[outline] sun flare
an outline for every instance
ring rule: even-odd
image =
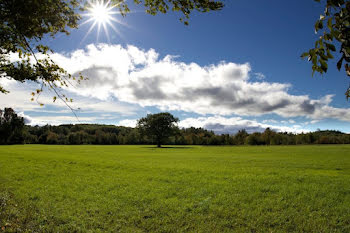
[[[97,1],[96,3],[91,6],[91,8],[89,8],[89,14],[92,18],[94,20],[98,23],[100,24],[107,23],[111,20],[112,16],[110,16],[116,12],[113,12],[113,6],[109,7],[108,5],[108,1],[106,4],[103,4],[103,1]]]
[[[88,2],[88,6],[87,11],[89,12],[83,15],[88,17],[88,18],[84,23],[83,21],[82,25],[87,23],[92,22],[92,24],[90,27],[83,40],[87,37],[90,32],[97,26],[97,40],[98,40],[101,28],[102,26],[108,40],[109,41],[110,40],[107,26],[111,27],[116,33],[120,35],[119,31],[117,29],[113,23],[115,22],[119,24],[123,24],[115,18],[115,15],[119,13],[116,10],[116,5],[112,5],[110,1],[110,0],[92,0]]]

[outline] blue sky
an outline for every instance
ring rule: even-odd
[[[235,133],[238,129],[245,128],[251,131],[262,130],[267,127],[282,131],[300,132],[321,129],[335,129],[350,133],[350,103],[346,101],[344,93],[349,83],[349,79],[344,72],[338,72],[333,61],[328,72],[325,76],[316,75],[312,78],[310,64],[300,58],[301,53],[311,48],[317,36],[314,32],[313,26],[323,9],[323,5],[312,0],[282,2],[275,0],[260,1],[227,0],[222,11],[203,14],[195,13],[191,15],[189,26],[184,26],[179,20],[180,15],[175,13],[153,16],[144,14],[141,7],[135,7],[131,5],[134,12],[124,17],[116,17],[122,24],[114,23],[120,34],[115,33],[109,26],[110,41],[102,31],[97,41],[96,28],[84,39],[91,23],[80,26],[78,30],[72,30],[70,36],[61,35],[43,40],[57,52],[53,56],[58,63],[73,73],[81,72],[90,78],[88,82],[76,88],[65,90],[74,100],[74,107],[81,108],[78,114],[80,122],[125,125],[131,126],[135,124],[135,120],[148,114],[168,110],[181,119],[180,126],[187,127],[191,126],[204,127],[220,133]],[[79,123],[68,109],[59,103],[53,104],[49,92],[41,97],[46,106],[42,107],[29,101],[31,91],[35,89],[35,83],[20,84],[6,80],[5,86],[12,92],[0,100],[0,106],[11,106],[27,118],[31,124],[44,124]]]

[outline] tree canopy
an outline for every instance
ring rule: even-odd
[[[0,109],[0,144],[16,144],[23,143],[24,139],[23,133],[24,125],[24,121],[23,117],[18,116],[12,108],[5,108],[4,110]]]
[[[53,51],[46,45],[40,41],[46,36],[54,37],[58,33],[62,33],[69,34],[69,29],[78,27],[81,14],[86,8],[88,1],[82,0],[2,0],[0,3],[0,78],[11,78],[20,82],[29,80],[41,83],[41,88],[32,92],[32,101],[35,101],[35,96],[39,96],[45,86],[54,91],[53,102],[58,98],[62,100],[66,103],[72,101],[61,91],[61,87],[72,85],[73,80],[79,82],[84,79],[82,76],[77,77],[73,77],[51,59],[50,55]],[[138,5],[142,5],[148,14],[166,13],[170,10],[180,12],[184,15],[180,18],[186,25],[191,12],[195,10],[201,12],[215,11],[222,9],[223,3],[219,0],[134,0],[133,2]],[[115,4],[123,16],[130,12],[129,5],[130,3],[123,0],[112,0],[110,4]],[[0,92],[5,93],[9,92],[0,86]],[[12,55],[19,55],[14,60]]]
[[[319,38],[315,43],[315,47],[302,54],[302,58],[307,58],[312,64],[312,73],[317,72],[322,74],[327,72],[328,68],[328,61],[334,58],[333,53],[338,50],[341,55],[337,63],[337,69],[341,70],[343,67],[348,77],[350,74],[350,0],[326,0],[325,10],[320,16],[319,20],[316,21],[315,26],[315,33],[320,34]],[[345,92],[346,97],[350,98],[350,85]],[[314,0],[317,2],[321,2],[321,0]]]
[[[169,137],[173,135],[177,130],[178,129],[175,123],[176,123],[180,120],[179,119],[174,117],[172,114],[166,112],[164,113],[152,114],[148,114],[147,117],[143,118],[140,119],[137,124],[137,128],[139,129],[141,133],[151,137],[154,139],[157,144],[158,147],[161,147],[161,144]]]

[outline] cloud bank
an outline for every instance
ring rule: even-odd
[[[312,99],[306,95],[293,95],[288,93],[291,84],[263,81],[266,79],[250,79],[251,69],[249,63],[237,64],[230,62],[223,62],[206,66],[201,66],[195,63],[185,63],[170,55],[160,58],[159,54],[153,49],[146,51],[133,46],[122,47],[121,45],[114,45],[100,44],[87,46],[85,50],[79,50],[66,54],[54,54],[53,58],[71,73],[76,74],[80,72],[89,79],[77,88],[72,90],[80,95],[89,96],[103,100],[107,99],[112,96],[121,101],[137,104],[141,106],[154,106],[164,110],[177,110],[202,114],[210,114],[226,116],[232,115],[249,116],[259,116],[273,113],[286,118],[295,117],[305,117],[313,120],[317,120],[330,118],[345,121],[350,121],[350,110],[346,108],[336,108],[331,106],[333,95],[327,95],[320,99]]]
[[[270,124],[260,123],[254,120],[250,120],[244,119],[240,117],[227,117],[215,116],[211,117],[188,118],[183,120],[178,125],[183,128],[187,128],[192,126],[197,128],[201,127],[213,131],[218,134],[232,134],[236,133],[240,130],[245,129],[248,133],[259,132],[263,132],[266,128],[270,128],[275,131],[280,132],[291,132],[296,133],[307,132],[309,131],[304,129],[299,125],[294,125],[293,127],[272,125]]]
[[[184,119],[180,122],[180,127],[202,127],[218,133],[234,133],[241,129],[245,128],[248,132],[261,131],[268,127],[278,131],[299,132],[306,131],[289,118],[298,117],[305,117],[310,123],[315,123],[324,119],[332,119],[350,122],[350,108],[336,108],[331,105],[333,95],[327,95],[319,99],[313,99],[306,95],[293,95],[289,93],[290,84],[286,83],[268,82],[264,74],[252,72],[249,63],[241,64],[225,62],[203,66],[195,63],[182,63],[181,58],[169,55],[162,57],[153,49],[145,50],[130,45],[125,47],[118,45],[99,44],[87,46],[84,50],[78,50],[67,53],[56,53],[51,56],[54,60],[72,74],[81,73],[90,79],[74,87],[67,89],[68,95],[74,99],[73,107],[82,109],[78,112],[80,122],[89,123],[114,122],[119,125],[134,126],[141,112],[145,113],[147,109],[141,107],[155,107],[164,111],[174,110],[185,111],[188,118]],[[30,102],[30,92],[40,87],[35,83],[31,82],[23,84],[7,79],[0,79],[0,84],[12,92],[7,95],[2,95],[0,101],[0,107],[13,107],[26,116],[27,121],[31,124],[47,124],[79,123],[67,107],[61,102],[52,103],[52,94],[45,92],[40,98],[40,102],[46,103],[43,109],[36,102]],[[286,119],[278,122],[269,119],[267,114],[275,114]],[[261,122],[253,120],[246,120],[246,116],[266,116]],[[28,116],[28,112],[37,112],[33,115]],[[194,113],[202,117],[193,118]]]

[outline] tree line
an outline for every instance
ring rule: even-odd
[[[145,144],[158,144],[157,138],[152,136],[149,131],[143,132],[142,128],[138,127],[135,128],[111,125],[89,124],[67,124],[56,126],[47,125],[43,126],[32,126],[24,124],[24,119],[16,114],[10,107],[3,110],[0,109],[0,144],[51,144],[74,145],[86,144],[105,145],[122,145]],[[285,132],[276,132],[268,128],[263,132],[248,133],[245,129],[239,130],[235,135],[225,134],[218,135],[211,131],[201,128],[192,128],[174,128],[170,134],[163,138],[162,144],[175,145],[290,145],[313,144],[350,144],[350,134],[346,134],[339,131],[331,130],[319,131],[297,134]],[[145,118],[141,118],[139,122],[144,122]],[[152,116],[162,114],[149,114]]]

